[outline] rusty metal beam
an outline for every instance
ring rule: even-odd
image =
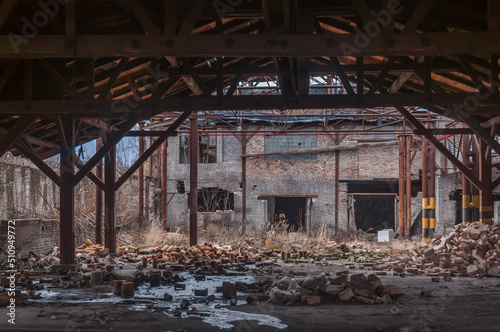
[[[481,188],[481,183],[477,176],[475,175],[456,157],[436,138],[432,135],[424,132],[423,136],[427,138],[431,143],[463,173],[477,188]],[[424,125],[409,112],[403,107],[395,107],[416,129],[426,129]]]
[[[190,203],[190,228],[190,245],[192,246],[196,245],[198,241],[197,232],[198,221],[197,220],[197,209],[198,191],[197,187],[198,183],[198,151],[199,147],[198,136],[198,121],[196,115],[190,119],[190,145],[189,149],[190,169],[190,197],[189,195]]]

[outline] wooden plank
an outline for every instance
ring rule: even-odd
[[[378,76],[375,79],[375,80],[370,88],[368,92],[368,94],[375,94],[378,90],[382,89],[384,81],[391,68],[391,66],[395,63],[395,59],[394,57],[390,57],[388,61],[388,62],[385,63],[385,66]]]
[[[253,34],[243,35],[227,34],[221,35],[217,34],[189,35],[165,35],[153,36],[131,35],[79,35],[76,47],[77,58],[110,57],[160,57],[165,55],[185,57],[267,57],[302,56],[306,57],[335,56],[415,56],[452,54],[479,54],[488,55],[497,54],[500,47],[500,32],[475,32],[384,33],[371,37],[370,43],[364,47],[357,48],[356,34]],[[73,58],[75,51],[65,49],[65,36],[39,35],[25,44],[13,46],[7,35],[0,35],[0,58],[13,58],[17,59],[32,58]]]
[[[500,31],[500,1],[496,0],[487,0],[487,10],[488,30],[491,31]]]
[[[370,14],[370,8],[367,3],[366,0],[352,0],[353,3],[358,15],[363,23],[365,25],[366,25],[371,22],[376,22],[374,17]]]

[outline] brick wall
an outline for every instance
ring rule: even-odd
[[[24,219],[22,220],[15,220],[15,245],[17,258],[27,258],[32,250],[37,256],[44,256],[52,252],[55,246],[59,246],[59,220]],[[8,225],[10,225],[7,220],[0,220],[0,246],[6,253],[9,243],[6,241],[8,232]]]
[[[262,157],[247,158],[247,231],[252,232],[262,232],[268,229],[267,202],[263,198],[269,196],[292,196],[313,198],[311,229],[316,232],[325,231],[332,232],[335,224],[335,153],[318,153],[317,160],[266,160]],[[199,173],[198,188],[215,187],[233,192],[235,196],[235,205],[234,218],[236,227],[241,227],[241,172],[240,143],[235,136],[217,136],[217,164],[198,164]],[[398,159],[398,143],[391,146],[340,151],[340,180],[397,179],[399,170]],[[180,180],[185,182],[186,191],[189,191],[189,164],[179,164],[179,137],[169,138],[168,149],[168,192],[176,192],[176,181]],[[187,229],[188,211],[187,194],[181,195],[175,194],[167,208],[167,223],[172,227]],[[347,207],[348,201],[347,184],[341,182],[339,201],[339,229],[347,230]],[[247,154],[264,152],[264,135],[254,135],[247,143]],[[335,145],[335,136],[317,135],[317,148],[323,148]],[[361,136],[351,135],[342,137],[340,145],[356,144]],[[334,129],[361,129],[361,123],[344,123]],[[420,157],[418,152],[413,164],[413,179],[418,178],[419,163]],[[264,130],[264,126],[253,125],[249,129]],[[349,227],[353,227],[352,222]]]

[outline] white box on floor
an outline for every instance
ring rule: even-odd
[[[394,230],[392,229],[386,229],[378,231],[378,242],[389,242],[393,240],[394,238]]]

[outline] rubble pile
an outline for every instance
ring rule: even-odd
[[[392,303],[403,294],[401,288],[394,286],[384,286],[379,278],[374,273],[367,276],[364,274],[356,274],[349,276],[346,274],[342,274],[332,277],[324,273],[318,276],[294,277],[285,276],[271,286],[267,293],[270,302],[275,304],[290,305],[301,301],[310,305],[334,301],[351,302],[367,304],[387,304]]]
[[[415,250],[411,253],[397,256],[393,255],[382,259],[382,263],[374,266],[375,271],[390,271],[394,274],[414,275],[441,276],[476,276],[481,278],[485,276],[500,277],[500,228],[497,226],[475,223],[467,225],[458,224],[452,233],[445,237],[441,236],[433,239],[431,243],[432,247],[420,250]]]

